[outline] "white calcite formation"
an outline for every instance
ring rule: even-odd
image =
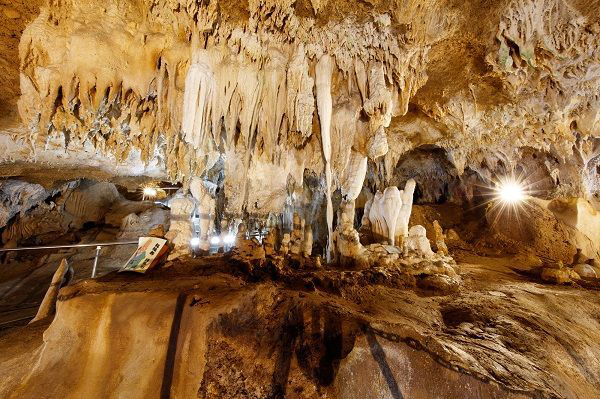
[[[405,246],[408,251],[412,251],[421,256],[428,258],[432,257],[434,253],[431,249],[430,243],[426,235],[426,230],[423,226],[419,225],[415,225],[410,228],[408,237]]]
[[[403,243],[409,235],[408,226],[412,209],[415,186],[415,181],[411,179],[407,182],[404,190],[400,190],[396,187],[389,187],[385,189],[383,193],[378,191],[365,207],[365,213],[368,217],[371,230],[376,240],[385,239],[392,245]]]
[[[334,235],[336,254],[336,261],[343,266],[358,269],[374,268],[378,270],[396,269],[411,275],[430,275],[445,276],[451,284],[460,284],[461,280],[455,269],[456,263],[448,254],[434,253],[431,249],[430,243],[426,236],[425,227],[418,225],[412,226],[407,237],[404,239],[402,248],[384,243],[376,243],[368,245],[362,245],[358,232],[353,226],[355,209],[353,200],[341,203],[338,215],[339,222]]]
[[[198,178],[193,178],[190,184],[190,191],[196,202],[196,212],[199,216],[200,233],[199,238],[199,248],[205,251],[210,250],[210,234],[214,227],[215,209],[216,203],[204,181]]]

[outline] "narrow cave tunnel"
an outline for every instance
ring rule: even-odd
[[[460,203],[464,202],[466,198],[461,198],[459,193],[455,194],[461,184],[460,176],[458,172],[448,159],[448,154],[444,149],[434,146],[421,146],[404,154],[391,173],[393,177],[388,184],[403,187],[409,179],[413,178],[416,182],[414,197],[414,204],[443,204],[447,202]]]
[[[600,20],[595,5],[573,0],[479,2],[314,0],[242,2],[220,1],[6,0],[0,4],[0,292],[0,398],[402,398],[600,398],[600,176]]]

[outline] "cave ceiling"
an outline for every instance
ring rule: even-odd
[[[338,1],[316,0],[280,1],[102,0],[52,0],[44,2],[3,1],[0,6],[1,30],[0,157],[2,176],[21,175],[50,167],[104,176],[149,176],[186,184],[195,176],[206,176],[222,163],[229,209],[268,213],[281,209],[293,186],[301,186],[307,172],[329,178],[332,191],[352,192],[353,175],[365,165],[379,188],[396,181],[393,170],[417,149],[430,149],[445,156],[453,179],[475,174],[483,181],[492,179],[495,174],[521,167],[522,173],[547,176],[553,183],[546,196],[566,194],[594,199],[598,192],[597,165],[600,148],[600,2],[575,0],[461,1],[454,0]],[[520,164],[527,154],[538,154],[526,171]]]

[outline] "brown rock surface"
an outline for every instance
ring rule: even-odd
[[[43,1],[41,0],[5,0],[0,3],[0,86],[3,90],[0,90],[0,129],[4,128],[8,125],[13,125],[18,123],[18,116],[16,108],[17,101],[20,95],[19,84],[19,52],[18,48],[21,35],[27,24],[34,20],[39,12],[39,8]]]
[[[354,282],[353,272],[347,272],[335,291],[319,287],[311,290],[296,290],[283,280],[250,282],[222,257],[188,261],[163,270],[152,271],[148,276],[109,275],[94,281],[85,281],[61,290],[56,318],[41,338],[37,324],[0,336],[0,362],[5,376],[0,383],[2,397],[103,397],[110,395],[133,397],[158,397],[170,391],[172,397],[290,397],[391,398],[470,397],[522,398],[527,397],[596,398],[600,379],[596,365],[600,355],[596,347],[600,326],[593,315],[599,305],[597,293],[586,289],[541,285],[523,278],[507,269],[505,260],[469,256],[463,260],[465,287],[449,296],[421,295],[419,291]]]

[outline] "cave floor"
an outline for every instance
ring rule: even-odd
[[[150,271],[145,275],[110,273],[94,280],[83,280],[62,290],[58,301],[66,303],[80,297],[92,297],[106,293],[177,293],[186,297],[191,305],[240,301],[240,293],[251,291],[272,297],[285,297],[297,307],[319,309],[351,323],[352,335],[374,336],[383,341],[406,344],[415,350],[425,352],[440,365],[499,387],[512,395],[494,397],[518,397],[522,394],[535,397],[600,398],[600,311],[600,296],[594,287],[549,285],[520,272],[513,257],[482,257],[465,251],[455,255],[463,282],[462,286],[454,292],[441,294],[416,288],[398,287],[378,283],[366,284],[359,271],[330,271],[290,272],[285,279],[267,275],[251,277],[226,256],[215,256],[188,260]],[[49,323],[42,321],[31,326],[10,328],[0,332],[0,366],[9,370],[15,366],[13,361],[26,353],[34,353],[42,343],[42,332]],[[289,319],[290,307],[278,306],[260,317]],[[339,282],[331,283],[337,274]]]

